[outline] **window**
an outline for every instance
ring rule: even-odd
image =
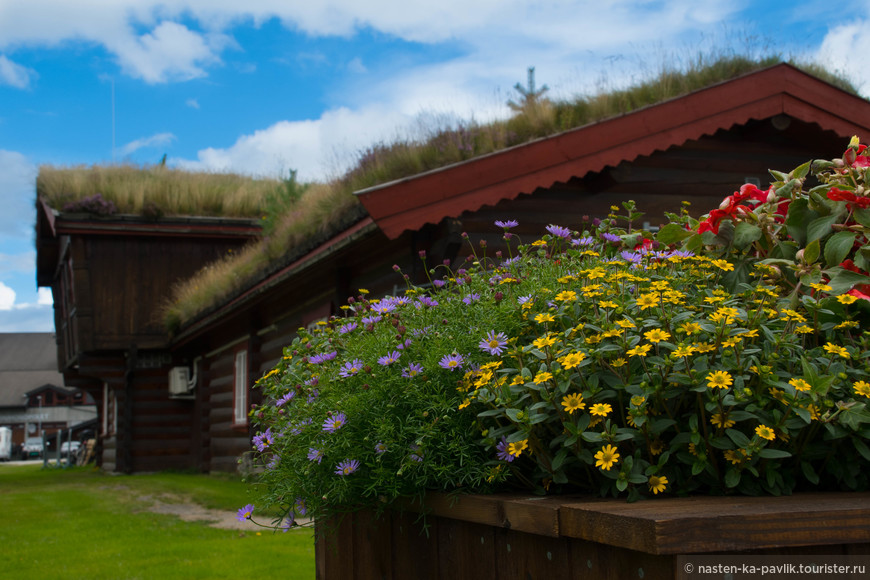
[[[239,425],[243,425],[247,423],[248,394],[247,350],[240,350],[235,353],[234,374],[234,424]]]

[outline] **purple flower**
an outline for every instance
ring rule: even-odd
[[[387,451],[386,445],[382,442],[378,442],[374,447],[375,452],[380,455],[381,454],[382,454]]]
[[[401,353],[397,351],[392,352],[383,356],[378,359],[378,364],[384,366],[388,366],[392,364],[398,360],[401,355]]]
[[[382,315],[387,314],[395,310],[395,305],[391,302],[386,300],[372,306],[372,310]]]
[[[495,221],[495,225],[506,230],[518,226],[518,221],[514,220],[510,220],[504,221],[499,220]]]
[[[333,352],[319,354],[308,358],[308,363],[317,365],[327,361],[335,359],[337,355],[337,351],[331,351]]]
[[[410,363],[408,367],[402,371],[402,376],[406,378],[412,378],[417,375],[423,372],[423,366],[417,363]]]
[[[307,399],[307,403],[312,403],[319,395],[319,391],[316,389],[314,389],[309,392]]]
[[[431,331],[431,326],[426,326],[428,327],[420,328],[416,328],[411,331],[413,336],[421,336],[426,334],[430,329]]]
[[[444,356],[439,363],[441,367],[452,371],[461,368],[464,361],[463,357],[459,354],[453,353],[453,354]]]
[[[426,306],[433,307],[438,306],[438,302],[435,300],[427,296],[419,296],[418,301],[422,304]]]
[[[480,299],[480,295],[476,293],[471,293],[463,298],[462,301],[463,302],[468,305],[479,300]]]
[[[435,279],[437,280],[433,280],[433,285],[438,288],[441,288],[447,284],[447,282],[443,280],[439,279]]]
[[[307,457],[310,461],[314,461],[318,463],[321,463],[323,456],[323,451],[313,448],[309,448],[309,453],[308,451]]]
[[[336,467],[335,474],[345,476],[353,473],[359,468],[360,464],[359,460],[352,459],[354,460],[345,460],[339,463]]]
[[[606,232],[600,234],[601,238],[607,241],[614,242],[618,242],[622,241],[621,237],[617,235]]]
[[[255,508],[254,504],[247,504],[247,505],[239,509],[237,515],[237,520],[243,522],[246,520],[251,519],[252,514]]]
[[[551,235],[565,239],[571,239],[571,232],[569,229],[559,226],[553,225],[549,225],[545,228]]]
[[[533,297],[532,295],[528,295],[524,296],[518,297],[517,301],[519,305],[523,305],[527,303],[534,298]]]
[[[346,414],[339,412],[325,420],[322,426],[324,432],[334,432],[342,427],[346,422]]]
[[[590,236],[580,238],[572,239],[571,242],[572,246],[589,246],[594,244],[594,238]]]
[[[283,525],[282,526],[282,532],[285,533],[292,527],[295,525],[295,515],[293,511],[290,511],[287,516]]]
[[[295,390],[291,390],[282,397],[275,402],[275,407],[280,407],[290,402],[294,398],[296,393]]]
[[[515,257],[502,261],[501,266],[502,267],[506,268],[516,263],[520,260],[520,256],[515,256]]]
[[[496,333],[491,329],[484,339],[480,341],[479,346],[480,349],[492,355],[500,355],[502,354],[507,343],[507,336],[502,332]]]
[[[351,362],[345,363],[339,373],[340,376],[346,378],[357,374],[363,368],[364,364],[361,360],[355,359]]]
[[[294,511],[299,515],[304,517],[307,513],[307,508],[303,499],[297,496],[294,506]]]
[[[319,380],[318,376],[314,375],[316,376],[313,376],[305,382],[306,385],[311,386],[315,386],[318,384]]]
[[[257,434],[252,440],[252,442],[257,448],[257,450],[261,452],[265,451],[268,447],[274,443],[274,438],[270,427],[265,432]]]
[[[403,342],[397,345],[398,350],[403,350],[407,348],[412,344],[412,340],[410,339],[411,338],[407,339]]]
[[[382,320],[382,318],[379,314],[374,316],[365,317],[361,320],[364,325],[368,325],[372,324],[372,325]]]
[[[623,259],[633,264],[639,264],[642,260],[642,256],[640,253],[626,250],[621,252],[620,254]]]
[[[515,459],[515,456],[508,452],[508,448],[509,444],[506,440],[506,437],[503,436],[500,441],[496,446],[497,452],[497,458],[504,461],[511,462]]]
[[[357,328],[358,324],[355,322],[351,322],[341,326],[338,330],[339,334],[345,334],[351,332]]]

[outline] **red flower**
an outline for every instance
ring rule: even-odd
[[[835,187],[832,187],[827,194],[828,199],[835,201],[844,201],[858,206],[862,208],[870,207],[870,197],[862,197],[856,196],[853,192],[841,190]]]
[[[863,292],[858,290],[858,287],[865,291],[870,291],[870,289],[868,289],[868,285],[862,285],[847,292],[848,295],[854,296],[858,298],[870,301],[870,296],[869,296]]]
[[[843,156],[846,165],[852,167],[870,167],[870,156],[867,155],[867,146],[863,144],[859,144],[856,150],[850,147],[850,148],[846,150]]]

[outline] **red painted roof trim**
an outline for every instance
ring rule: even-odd
[[[854,133],[870,138],[870,103],[786,64],[781,64],[617,117],[415,176],[356,192],[369,214],[390,239],[395,239],[406,230],[415,230],[427,223],[437,223],[446,217],[452,217],[526,193],[615,165],[756,119],[785,114],[805,122],[815,123],[848,139]]]

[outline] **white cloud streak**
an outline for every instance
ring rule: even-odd
[[[170,145],[177,138],[171,133],[161,133],[146,137],[137,139],[121,147],[118,151],[123,155],[129,155],[143,148],[155,148],[164,147]]]
[[[10,60],[4,55],[0,55],[0,85],[4,84],[19,89],[26,89],[30,87],[32,79],[36,77],[36,72],[28,68],[18,64]]]

